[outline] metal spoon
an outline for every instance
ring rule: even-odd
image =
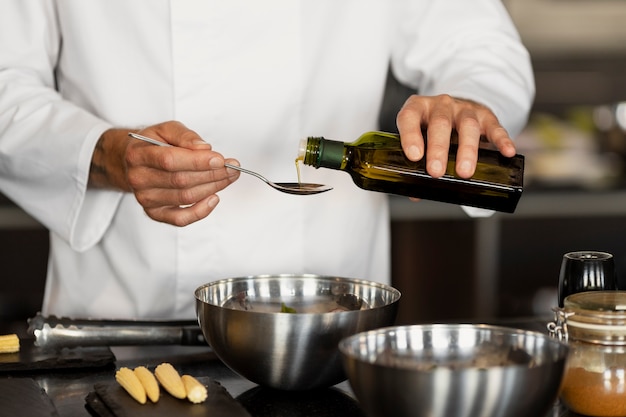
[[[316,194],[332,190],[332,187],[320,184],[310,183],[299,183],[283,182],[277,183],[270,181],[261,175],[253,171],[237,166],[231,164],[225,163],[225,166],[256,177],[263,181],[271,187],[279,191],[290,194],[301,195],[309,195]]]
[[[225,163],[226,167],[254,176],[263,181],[271,187],[279,191],[290,194],[299,195],[310,195],[317,194],[332,190],[332,187],[320,184],[294,182],[296,183],[284,182],[276,183],[269,180],[257,173],[231,164]],[[131,132],[129,132],[129,136],[136,139],[159,146],[171,147],[172,145],[152,139],[148,137]]]

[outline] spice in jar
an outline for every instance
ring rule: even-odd
[[[603,372],[594,372],[581,367],[567,369],[561,389],[561,401],[571,409],[575,409],[577,413],[590,416],[626,416],[626,398],[624,390],[624,374],[623,369],[609,369]]]
[[[594,291],[574,294],[565,298],[564,307],[560,312],[563,323],[561,327],[570,348],[570,352],[561,386],[560,400],[568,409],[582,415],[600,417],[611,417],[626,416],[626,291]]]

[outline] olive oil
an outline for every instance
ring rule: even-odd
[[[295,160],[295,164],[297,175],[298,182],[299,186],[302,186],[301,176],[300,163],[302,160],[302,158],[301,157],[297,157]]]
[[[476,170],[472,178],[464,179],[455,174],[456,153],[458,141],[456,131],[452,134],[446,174],[439,178],[433,178],[426,171],[426,163],[425,158],[417,162],[411,161],[405,156],[401,146],[399,135],[382,132],[368,132],[352,143],[329,140],[322,137],[310,137],[301,143],[296,164],[299,159],[306,165],[345,171],[350,174],[355,184],[363,189],[449,203],[483,208],[510,213],[514,212],[523,190],[524,156],[518,154],[511,158],[501,155],[497,150],[480,147]],[[426,132],[422,132],[427,144]]]

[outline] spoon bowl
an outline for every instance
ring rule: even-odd
[[[264,182],[271,187],[282,192],[295,195],[310,195],[317,194],[332,190],[332,187],[320,184],[295,182],[281,182],[277,183],[269,180],[263,176],[253,171],[231,164],[225,163],[225,166],[256,177]],[[130,137],[158,146],[171,147],[172,145],[138,134],[132,132],[128,132]]]
[[[272,182],[256,172],[237,166],[231,164],[225,163],[225,166],[256,177],[263,181],[271,187],[279,191],[290,194],[301,195],[308,195],[317,194],[331,190],[332,190],[332,187],[320,184],[311,183],[285,182]]]

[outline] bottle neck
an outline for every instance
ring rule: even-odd
[[[300,147],[300,156],[302,159],[304,164],[313,166],[316,168],[320,168],[341,169],[344,159],[344,143],[339,141],[329,140],[322,137],[309,137],[306,142],[306,147]]]

